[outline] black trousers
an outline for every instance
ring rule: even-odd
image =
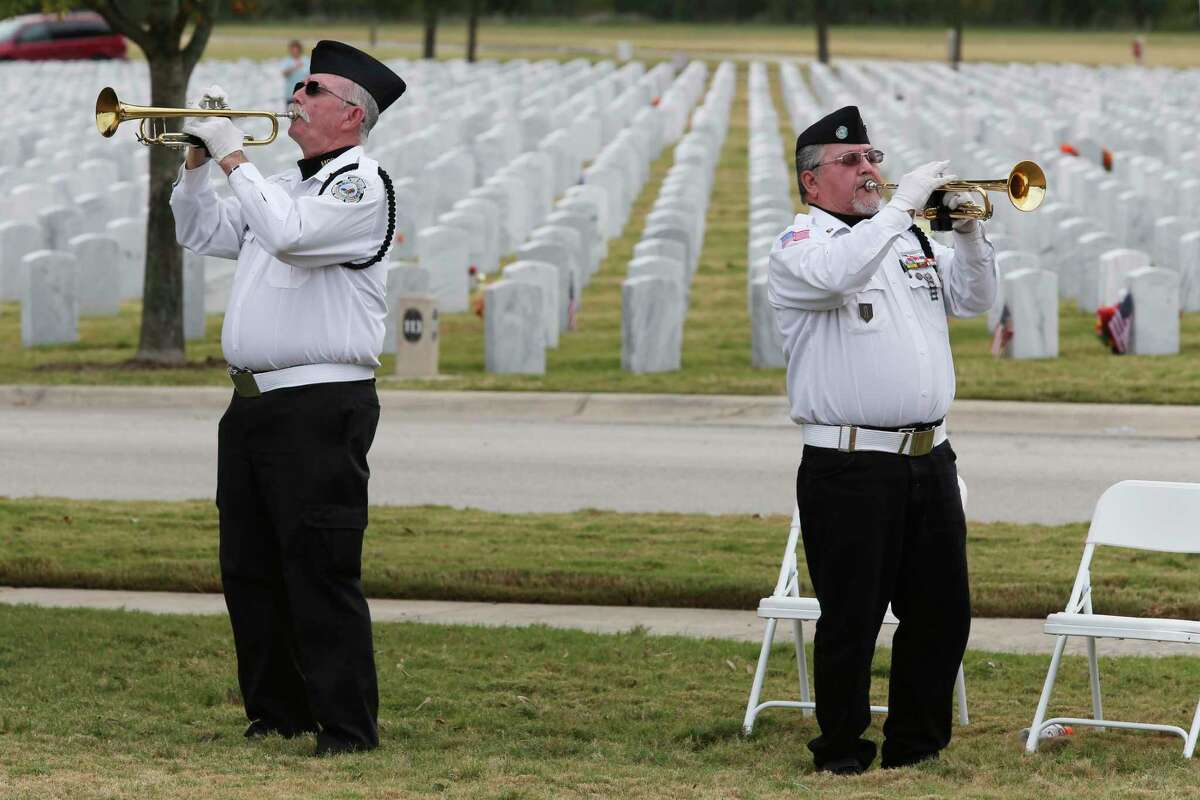
[[[893,644],[887,719],[884,725],[883,766],[902,766],[937,754],[951,739],[953,688],[969,634],[970,610],[966,552],[966,532],[953,451],[947,441],[925,456],[915,457],[873,452],[847,452],[805,446],[797,480],[797,499],[809,575],[823,612],[816,626],[814,649],[814,683],[819,736],[808,744],[817,766],[849,757],[857,759],[864,768],[875,758],[875,744],[861,737],[870,723],[869,699],[870,671],[877,636],[889,601],[899,622]]]
[[[239,680],[247,715],[289,734],[319,730],[322,736],[367,749],[378,745],[378,696],[370,617],[360,578],[363,534],[367,523],[368,452],[378,423],[379,405],[373,380],[276,389],[254,399],[234,396],[219,425],[217,504],[219,508],[221,575],[235,641]]]

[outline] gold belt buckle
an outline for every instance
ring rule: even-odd
[[[253,372],[248,369],[232,367],[231,365],[228,371],[236,392],[239,396],[249,398],[261,397],[261,392],[255,380]]]
[[[902,429],[905,436],[900,445],[899,453],[914,456],[923,456],[929,454],[934,446],[936,428],[926,430]],[[911,447],[905,448],[911,440]]]

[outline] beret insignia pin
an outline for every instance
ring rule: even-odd
[[[848,134],[848,129],[845,125],[841,125],[836,128],[835,133],[836,138],[840,140],[844,140]]]

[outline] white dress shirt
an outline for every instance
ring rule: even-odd
[[[996,290],[993,249],[978,222],[968,234],[955,233],[953,249],[930,241],[937,267],[925,264],[919,240],[909,229],[913,221],[906,212],[887,205],[873,217],[852,227],[815,206],[810,215],[797,215],[792,226],[777,238],[769,257],[768,293],[784,343],[791,417],[798,423],[895,427],[938,421],[946,415],[955,392],[955,378],[946,316],[973,316],[991,308]]]
[[[387,235],[388,201],[374,161],[364,156],[362,147],[354,147],[325,164],[314,176],[302,181],[298,168],[265,179],[252,163],[243,163],[228,178],[235,198],[220,199],[210,186],[211,163],[189,170],[184,166],[171,198],[179,243],[195,253],[238,260],[222,330],[222,350],[228,364],[261,373],[301,365],[360,365],[362,370],[307,371],[301,384],[372,376],[382,348],[386,313],[386,258],[362,270],[340,266],[346,262],[367,262],[377,253]],[[358,167],[335,178],[323,194],[317,195],[327,178],[339,169],[357,161]]]

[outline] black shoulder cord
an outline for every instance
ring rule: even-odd
[[[382,167],[377,167],[378,174],[384,185],[388,203],[388,226],[385,238],[378,252],[369,261],[361,263],[345,262],[341,266],[358,270],[370,267],[382,260],[390,246],[395,232],[395,203],[394,190],[390,177]],[[323,194],[333,180],[345,173],[358,168],[358,163],[354,163],[345,166],[337,170],[328,177],[323,184],[317,195]]]
[[[934,260],[934,255],[929,241],[923,230],[918,226],[914,224],[909,229],[917,238],[924,255],[928,259]],[[934,263],[936,269],[936,260]]]

